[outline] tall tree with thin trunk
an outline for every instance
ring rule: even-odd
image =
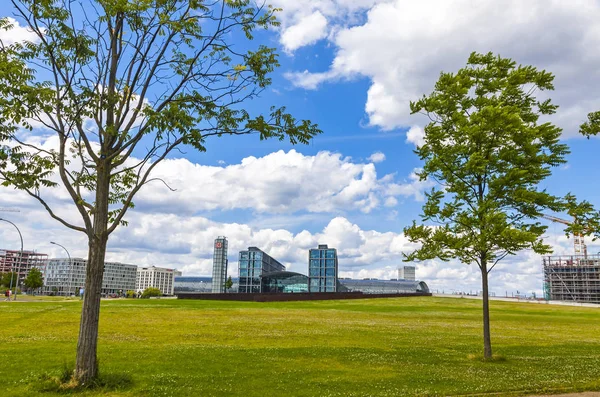
[[[432,93],[411,104],[411,113],[424,113],[431,121],[425,128],[424,143],[415,150],[424,164],[420,177],[422,181],[429,178],[438,182],[439,186],[428,193],[423,209],[422,224],[414,223],[403,231],[411,242],[420,243],[420,248],[405,256],[405,260],[457,259],[466,264],[477,264],[481,275],[483,299],[483,324],[484,358],[492,358],[492,349],[490,328],[488,276],[501,260],[524,249],[530,249],[539,254],[552,252],[549,246],[543,242],[542,236],[547,227],[537,221],[545,211],[562,211],[567,208],[565,199],[551,195],[539,186],[551,173],[552,168],[564,163],[569,148],[560,142],[561,129],[548,122],[540,122],[540,117],[554,114],[557,108],[549,99],[541,101],[535,98],[536,91],[552,90],[553,75],[530,66],[517,66],[514,61],[491,54],[472,53],[466,66],[455,73],[442,73]]]
[[[41,203],[52,217],[67,227],[85,234],[90,244],[74,377],[82,384],[97,376],[97,344],[101,286],[107,241],[116,228],[126,224],[125,214],[133,205],[134,196],[147,184],[153,181],[152,172],[161,161],[184,147],[204,151],[207,138],[225,135],[257,134],[261,139],[274,138],[304,144],[321,131],[308,120],[298,121],[283,108],[272,107],[267,115],[252,116],[243,106],[271,84],[270,74],[278,65],[276,50],[251,42],[256,30],[278,26],[275,16],[277,9],[245,0],[11,0],[14,18],[37,37],[32,41],[0,44],[0,174],[3,184],[26,192]],[[79,218],[57,212],[47,200],[48,190],[56,187],[65,189]],[[55,146],[39,144],[27,130],[37,130],[56,137]],[[0,28],[11,31],[11,19],[1,19]]]

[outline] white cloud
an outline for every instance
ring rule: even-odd
[[[19,22],[14,19],[15,18],[8,17],[8,22],[14,26],[10,30],[6,30],[0,29],[0,40],[3,44],[7,46],[16,43],[25,41],[36,42],[40,40],[36,34],[25,27],[20,26]]]
[[[353,163],[350,158],[343,158],[341,154],[324,151],[310,157],[291,150],[287,152],[280,151],[258,158],[252,156],[242,159],[240,163],[219,167],[195,164],[186,159],[171,159],[158,166],[154,176],[165,180],[169,185],[177,190],[173,193],[160,184],[149,185],[142,190],[135,203],[140,208],[171,212],[174,208],[187,213],[210,210],[252,209],[260,213],[288,214],[301,211],[317,213],[336,213],[356,210],[367,213],[379,207],[381,202],[391,196],[414,197],[421,200],[422,189],[427,187],[426,183],[415,182],[412,175],[407,183],[395,181],[392,175],[378,179],[374,160],[380,160],[383,154],[374,156],[373,163]]]
[[[374,163],[377,163],[385,161],[386,157],[384,153],[380,152],[374,152],[369,158],[368,156],[368,160]]]
[[[600,18],[600,3],[592,0],[576,0],[567,2],[560,0],[505,1],[485,0],[474,2],[470,0],[426,0],[418,2],[395,0],[370,5],[366,20],[355,26],[356,18],[350,18],[348,25],[338,29],[331,39],[336,48],[335,57],[329,70],[286,74],[296,86],[315,89],[322,81],[365,76],[371,80],[365,107],[371,124],[386,129],[408,126],[426,120],[421,116],[410,116],[409,102],[430,92],[441,71],[455,71],[464,65],[471,51],[487,52],[491,51],[513,59],[522,64],[532,64],[556,74],[555,91],[549,94],[561,108],[553,120],[565,129],[564,136],[573,136],[588,112],[600,108],[600,101],[596,94],[600,89],[600,77],[597,66],[600,61],[600,52],[588,50],[600,47],[600,29],[597,22]]]
[[[387,207],[393,207],[397,205],[398,204],[398,200],[394,197],[388,197],[385,201],[384,205]]]
[[[361,13],[375,4],[385,0],[272,0],[270,4],[283,9],[277,16],[281,23],[280,41],[287,52],[292,52],[301,47],[315,42],[332,34],[342,26],[359,22]]]
[[[425,133],[423,129],[421,127],[417,126],[412,126],[407,133],[407,137],[406,141],[413,144],[418,147],[424,144]]]
[[[286,50],[286,51],[291,52],[299,48],[308,44],[311,44],[327,36],[327,20],[320,11],[316,11],[313,13],[304,17],[294,25],[284,30],[281,36],[281,42]]]
[[[424,191],[428,190],[434,186],[436,183],[430,180],[421,181],[417,173],[420,169],[415,169],[409,176],[408,180],[403,183],[391,183],[386,186],[386,194],[389,196],[403,196],[407,197],[412,196],[418,201],[424,201]]]

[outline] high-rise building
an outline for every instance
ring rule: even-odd
[[[212,283],[212,293],[224,293],[227,274],[228,261],[227,258],[227,249],[228,245],[227,238],[220,235],[214,242],[213,266]]]
[[[415,281],[416,279],[416,270],[415,266],[404,266],[398,268],[398,279],[400,280],[404,280]]]
[[[258,293],[263,292],[262,287],[262,276],[269,273],[284,271],[285,266],[261,250],[256,247],[250,247],[245,251],[239,252],[239,283],[238,292],[243,293]]]
[[[13,271],[13,272],[18,273],[18,284],[16,279],[14,284],[17,285],[22,286],[24,280],[27,276],[31,268],[35,267],[39,269],[43,272],[47,264],[48,258],[46,254],[37,253],[32,251],[8,250],[0,250],[0,273],[5,273]]]
[[[61,259],[50,259],[46,268],[44,276],[44,286],[43,290],[48,293],[52,292],[62,295],[76,294],[80,289],[85,287],[87,260],[81,258]],[[105,262],[101,290],[101,294],[110,294],[135,290],[136,284],[137,266],[115,262]]]
[[[319,245],[317,249],[310,249],[309,254],[309,292],[337,292],[338,266],[337,250],[326,245]]]
[[[175,273],[173,269],[163,268],[153,266],[148,267],[137,267],[136,287],[136,291],[141,292],[150,287],[157,288],[161,291],[163,295],[174,295],[174,279]]]

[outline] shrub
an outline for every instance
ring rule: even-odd
[[[135,298],[136,294],[136,292],[132,290],[128,290],[126,293],[126,298]]]
[[[158,288],[150,287],[146,289],[145,289],[142,294],[142,298],[147,298],[160,296],[162,295],[161,291]]]

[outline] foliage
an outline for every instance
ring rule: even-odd
[[[599,389],[597,363],[600,359],[600,312],[595,308],[492,301],[490,310],[495,321],[496,353],[507,358],[501,362],[484,362],[472,355],[480,344],[481,300],[473,299],[417,297],[413,298],[268,303],[179,300],[103,300],[100,336],[104,342],[98,354],[102,364],[100,376],[130,376],[132,385],[124,390],[111,392],[96,390],[81,393],[86,396],[239,396],[258,397],[266,394],[320,396],[429,396],[484,395],[507,396],[540,395]],[[10,357],[0,372],[3,395],[9,396],[39,396],[40,373],[60,378],[62,362],[72,362],[73,355],[69,347],[77,342],[80,307],[77,303],[62,300],[14,305],[0,302],[3,324],[0,340],[0,357]],[[59,392],[45,392],[44,396],[57,396]],[[15,335],[27,343],[14,343]],[[175,354],[177,359],[165,360]]]
[[[151,297],[157,297],[162,296],[162,291],[161,293],[160,289],[152,287],[147,287],[143,292],[141,296],[141,298],[147,299]]]
[[[580,133],[585,136],[589,139],[592,135],[597,136],[600,132],[600,111],[596,111],[598,112],[593,112],[588,114],[588,120],[580,126]]]
[[[31,268],[27,276],[24,280],[24,284],[27,288],[32,289],[36,289],[41,288],[44,284],[43,275],[41,271],[37,268],[33,267],[34,268]]]
[[[232,278],[233,277],[229,276],[225,284],[225,287],[228,292],[231,288],[232,288],[233,284]]]
[[[403,231],[412,243],[421,243],[420,247],[406,256],[406,260],[457,259],[467,264],[477,264],[481,271],[484,300],[484,334],[485,356],[492,357],[487,314],[487,276],[499,261],[526,248],[542,255],[551,252],[550,246],[544,243],[542,237],[547,227],[538,222],[544,211],[560,211],[566,208],[564,200],[540,188],[539,184],[551,175],[551,169],[566,162],[568,147],[560,142],[561,129],[548,122],[538,123],[540,117],[554,114],[557,108],[550,100],[538,101],[534,95],[535,91],[553,90],[553,74],[528,66],[517,66],[514,61],[491,54],[472,53],[468,60],[467,66],[456,73],[442,73],[436,85],[433,93],[410,105],[412,113],[423,112],[432,120],[425,128],[424,144],[415,150],[425,164],[419,175],[421,180],[432,179],[439,183],[440,188],[431,190],[423,207],[422,224],[414,223]]]
[[[280,26],[274,15],[278,9],[248,0],[224,0],[209,2],[198,0],[93,0],[84,2],[23,0],[12,0],[11,14],[36,37],[35,41],[0,44],[0,180],[2,184],[24,191],[39,202],[52,217],[67,227],[86,234],[89,243],[87,272],[80,338],[76,363],[76,374],[83,383],[97,375],[96,358],[100,294],[107,241],[117,227],[127,224],[125,213],[134,206],[134,196],[148,183],[161,182],[168,187],[168,182],[150,176],[160,162],[184,147],[205,151],[207,139],[227,135],[255,134],[262,140],[270,138],[305,144],[322,131],[308,120],[298,120],[281,107],[271,107],[267,114],[251,114],[243,105],[256,97],[271,84],[270,74],[279,64],[275,49],[251,43],[255,31]],[[48,189],[62,186],[80,217],[60,217],[46,200]],[[29,139],[31,130],[57,138],[55,146],[41,144],[37,139]],[[13,26],[9,18],[0,19],[0,29],[10,32]]]
[[[126,293],[126,297],[129,298],[135,298],[137,295],[136,291],[130,290],[129,289]]]
[[[9,288],[11,284],[11,275],[12,277],[12,283],[14,288],[17,278],[17,273],[15,272],[8,272],[0,275],[0,284],[2,287]]]

